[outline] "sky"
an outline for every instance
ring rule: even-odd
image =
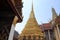
[[[35,16],[37,21],[39,25],[44,23],[48,23],[51,19],[52,21],[52,10],[51,10],[53,7],[58,15],[60,12],[60,0],[27,0],[22,0],[23,4],[22,12],[23,16],[23,21],[21,23],[17,23],[15,29],[19,34],[20,34],[22,30],[23,30],[28,19],[32,8],[32,1],[33,1],[33,7]]]

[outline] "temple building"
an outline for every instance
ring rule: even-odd
[[[60,13],[58,16],[54,8],[52,8],[52,20],[51,21],[47,23],[43,23],[42,25],[39,25],[43,32],[44,32],[44,36],[45,40],[60,40]]]
[[[10,32],[11,26],[13,22],[15,16],[19,17],[18,18],[18,21],[16,22],[22,22],[22,17],[23,19],[22,14],[22,0],[0,0],[0,40],[8,40],[8,39]]]
[[[32,9],[30,13],[30,16],[26,24],[24,29],[23,29],[21,34],[19,36],[19,40],[43,40],[44,38],[44,34],[41,29],[40,29],[35,17],[33,8],[33,4],[32,6]]]
[[[44,36],[45,40],[54,40],[54,32],[52,26],[51,28],[51,23],[44,23],[41,25],[39,25],[44,33]]]

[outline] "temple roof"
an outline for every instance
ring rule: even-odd
[[[52,23],[45,23],[41,25],[39,25],[42,30],[43,31],[52,29],[51,24]]]
[[[42,30],[40,29],[38,24],[35,18],[33,7],[33,6],[32,4],[32,9],[30,15],[30,16],[25,26],[25,27],[20,35],[20,36],[27,35],[25,36],[30,35],[38,35],[43,36]]]
[[[15,13],[16,15],[19,19],[18,21],[21,22],[23,17],[22,16],[22,10],[21,12],[23,6],[22,5],[22,0],[8,0],[8,2],[12,9]],[[20,8],[21,10],[19,10]]]
[[[23,0],[0,0],[0,40],[8,40],[9,35],[12,23],[15,16],[16,16],[20,19],[19,20],[18,22],[22,22],[22,14],[21,16],[22,12],[22,3],[23,2],[19,2],[22,1]],[[17,1],[19,1],[15,7],[15,5],[14,5],[12,1]],[[18,7],[17,8],[18,3],[20,5],[20,7]],[[19,12],[18,8],[21,10]],[[16,3],[15,3],[15,4],[16,4]]]

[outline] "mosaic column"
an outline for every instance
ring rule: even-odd
[[[55,26],[54,30],[56,39],[56,40],[60,39],[58,37],[57,31],[57,28]]]
[[[60,39],[59,31],[58,24],[56,25],[57,29],[58,37]]]

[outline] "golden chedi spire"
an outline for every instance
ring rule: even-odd
[[[35,16],[34,15],[33,4],[32,5],[32,9],[30,14],[30,18],[34,18]]]
[[[52,8],[52,20],[54,20],[57,16],[57,14],[54,8]]]
[[[55,23],[55,20],[57,16],[57,14],[54,8],[52,8],[52,25],[56,24]]]
[[[43,36],[42,30],[40,28],[35,18],[33,7],[33,5],[32,3],[32,8],[29,19],[28,20],[25,26],[25,27],[20,35],[20,36],[24,36],[33,35]]]

